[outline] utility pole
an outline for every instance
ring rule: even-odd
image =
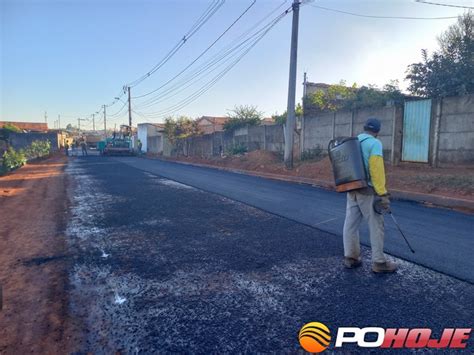
[[[103,113],[104,117],[104,134],[105,138],[107,136],[106,129],[106,106],[104,103],[103,107],[104,111]]]
[[[60,114],[58,114],[58,129],[60,129]]]
[[[290,57],[289,82],[288,93],[287,118],[285,128],[285,138],[284,161],[287,169],[293,169],[293,137],[295,126],[295,106],[296,84],[297,60],[298,32],[299,14],[300,0],[294,0],[292,6],[293,12]]]
[[[132,122],[131,107],[131,101],[130,88],[129,86],[127,87],[128,91],[128,101],[129,117],[129,122],[130,130],[132,126]]]
[[[95,130],[95,114],[92,114],[93,129],[94,132]]]
[[[81,130],[80,126],[80,122],[82,121],[86,121],[87,119],[78,118],[78,130],[80,131]]]
[[[45,122],[47,125],[47,111],[45,111],[44,116]]]
[[[307,74],[308,73],[304,72],[304,76],[303,89],[303,98],[307,97],[306,96],[306,92],[307,78]]]

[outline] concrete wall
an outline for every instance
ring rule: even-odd
[[[191,156],[198,156],[203,157],[218,156],[227,152],[233,147],[237,145],[243,145],[248,151],[261,150],[259,149],[277,152],[282,152],[284,149],[283,125],[264,125],[260,126],[244,127],[231,132],[222,131],[189,138],[182,142],[184,154]],[[169,156],[176,154],[176,148],[167,148],[163,154]],[[296,141],[299,142],[299,137]]]
[[[25,148],[30,145],[34,141],[44,141],[49,140],[51,144],[52,151],[58,151],[59,147],[58,133],[54,132],[55,133],[35,133],[31,132],[29,133],[10,133],[9,138],[10,143],[12,147],[16,150]]]
[[[445,98],[441,100],[433,100],[432,109],[432,113],[433,143],[431,151],[431,160],[433,165],[474,165],[474,95],[468,95],[464,96]]]
[[[137,135],[138,139],[142,142],[142,151],[145,152],[157,154],[163,152],[163,142],[164,142],[162,129],[152,124],[147,123],[138,124]]]
[[[401,132],[403,111],[401,107],[393,106],[373,108],[362,109],[351,111],[342,111],[331,113],[319,113],[310,110],[303,118],[302,129],[302,133],[301,152],[320,149],[326,154],[329,141],[337,137],[348,136],[354,136],[362,132],[365,121],[370,117],[376,117],[382,122],[382,126],[379,136],[384,148],[384,159],[395,164],[399,161],[400,157],[401,143]]]
[[[365,121],[370,117],[376,117],[381,120],[382,126],[379,136],[384,148],[384,160],[396,166],[401,160],[403,136],[403,106],[385,106],[381,107],[331,113],[318,113],[314,109],[305,107],[305,114],[302,120],[300,133],[295,135],[294,151],[296,159],[302,152],[320,149],[323,153],[327,153],[327,145],[331,139],[341,136],[354,136],[362,132]],[[465,165],[474,166],[474,94],[460,97],[446,98],[439,100],[432,100],[432,108],[429,162],[431,166]],[[205,157],[216,156],[226,152],[232,147],[238,144],[242,144],[250,151],[259,149],[277,152],[284,152],[284,130],[282,125],[265,125],[253,127],[244,127],[233,132],[218,132],[188,139],[186,145],[188,154]],[[173,149],[169,148],[164,154],[173,155]]]

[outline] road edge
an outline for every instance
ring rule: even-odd
[[[232,168],[217,166],[209,164],[193,163],[170,159],[165,159],[158,157],[150,157],[142,156],[143,158],[151,160],[158,160],[185,165],[208,168],[231,172],[238,174],[253,176],[275,180],[310,185],[328,190],[335,191],[334,183],[324,180],[320,180],[301,177],[290,176]],[[474,201],[463,199],[459,199],[438,195],[413,192],[395,189],[390,189],[391,196],[395,199],[400,200],[411,201],[431,206],[453,209],[472,214],[474,213]]]

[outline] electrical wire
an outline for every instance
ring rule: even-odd
[[[161,118],[162,118],[171,113],[176,112],[181,109],[188,105],[194,101],[208,91],[238,63],[242,60],[242,59],[251,49],[255,47],[258,42],[279,22],[289,13],[291,8],[290,8],[276,18],[271,24],[259,37],[254,40],[248,48],[235,60],[223,70],[204,85],[199,89],[189,96],[176,104],[166,109],[157,112]]]
[[[228,46],[224,48],[217,53],[181,80],[175,83],[164,91],[154,96],[139,104],[140,108],[149,107],[168,98],[176,96],[180,92],[189,87],[194,83],[188,84],[190,81],[197,82],[214,71],[218,67],[222,65],[221,61],[226,61],[235,54],[234,52],[238,53],[238,50],[254,37],[255,37],[267,27],[270,23],[265,25],[259,30],[243,41],[239,43],[240,40],[246,36],[282,7],[289,0],[284,0],[281,4],[237,38]]]
[[[457,16],[451,17],[415,17],[393,16],[384,16],[368,15],[364,14],[356,13],[329,8],[313,4],[307,4],[310,6],[327,11],[328,11],[350,15],[360,17],[368,18],[389,19],[415,20],[441,20],[452,19],[457,18]]]
[[[214,15],[225,2],[225,0],[219,0],[217,1],[213,1],[205,11],[176,45],[150,70],[139,78],[124,86],[130,87],[134,87],[139,84],[152,75],[157,71],[173,57],[185,44],[194,34],[198,32],[201,27]]]
[[[255,4],[257,0],[253,0],[253,1],[245,10],[245,11],[240,14],[231,24],[231,25],[226,28],[225,31],[220,34],[214,41],[189,64],[177,74],[159,87],[147,93],[133,97],[134,98],[141,98],[152,94],[156,92],[166,85],[174,80],[182,74],[201,58],[206,53],[233,27]]]
[[[456,8],[473,9],[474,9],[474,7],[472,6],[468,6],[449,4],[439,3],[427,1],[421,0],[416,0],[414,1],[420,3],[424,4],[440,6]]]
[[[272,21],[243,41],[232,47],[227,48],[220,56],[215,56],[208,62],[190,75],[190,79],[184,80],[176,84],[171,88],[164,92],[160,95],[156,96],[154,100],[148,104],[139,106],[142,108],[148,107],[157,103],[162,102],[169,98],[173,97],[182,92],[194,84],[201,81],[202,79],[210,74],[223,65],[230,61],[232,58],[237,56],[246,49],[254,38],[256,38],[269,27],[273,26],[273,19]]]

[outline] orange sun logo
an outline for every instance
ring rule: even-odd
[[[299,333],[299,341],[302,348],[307,351],[311,353],[319,353],[325,350],[329,346],[331,339],[330,331],[327,326],[321,323],[317,322],[311,322],[304,325],[301,329]]]

